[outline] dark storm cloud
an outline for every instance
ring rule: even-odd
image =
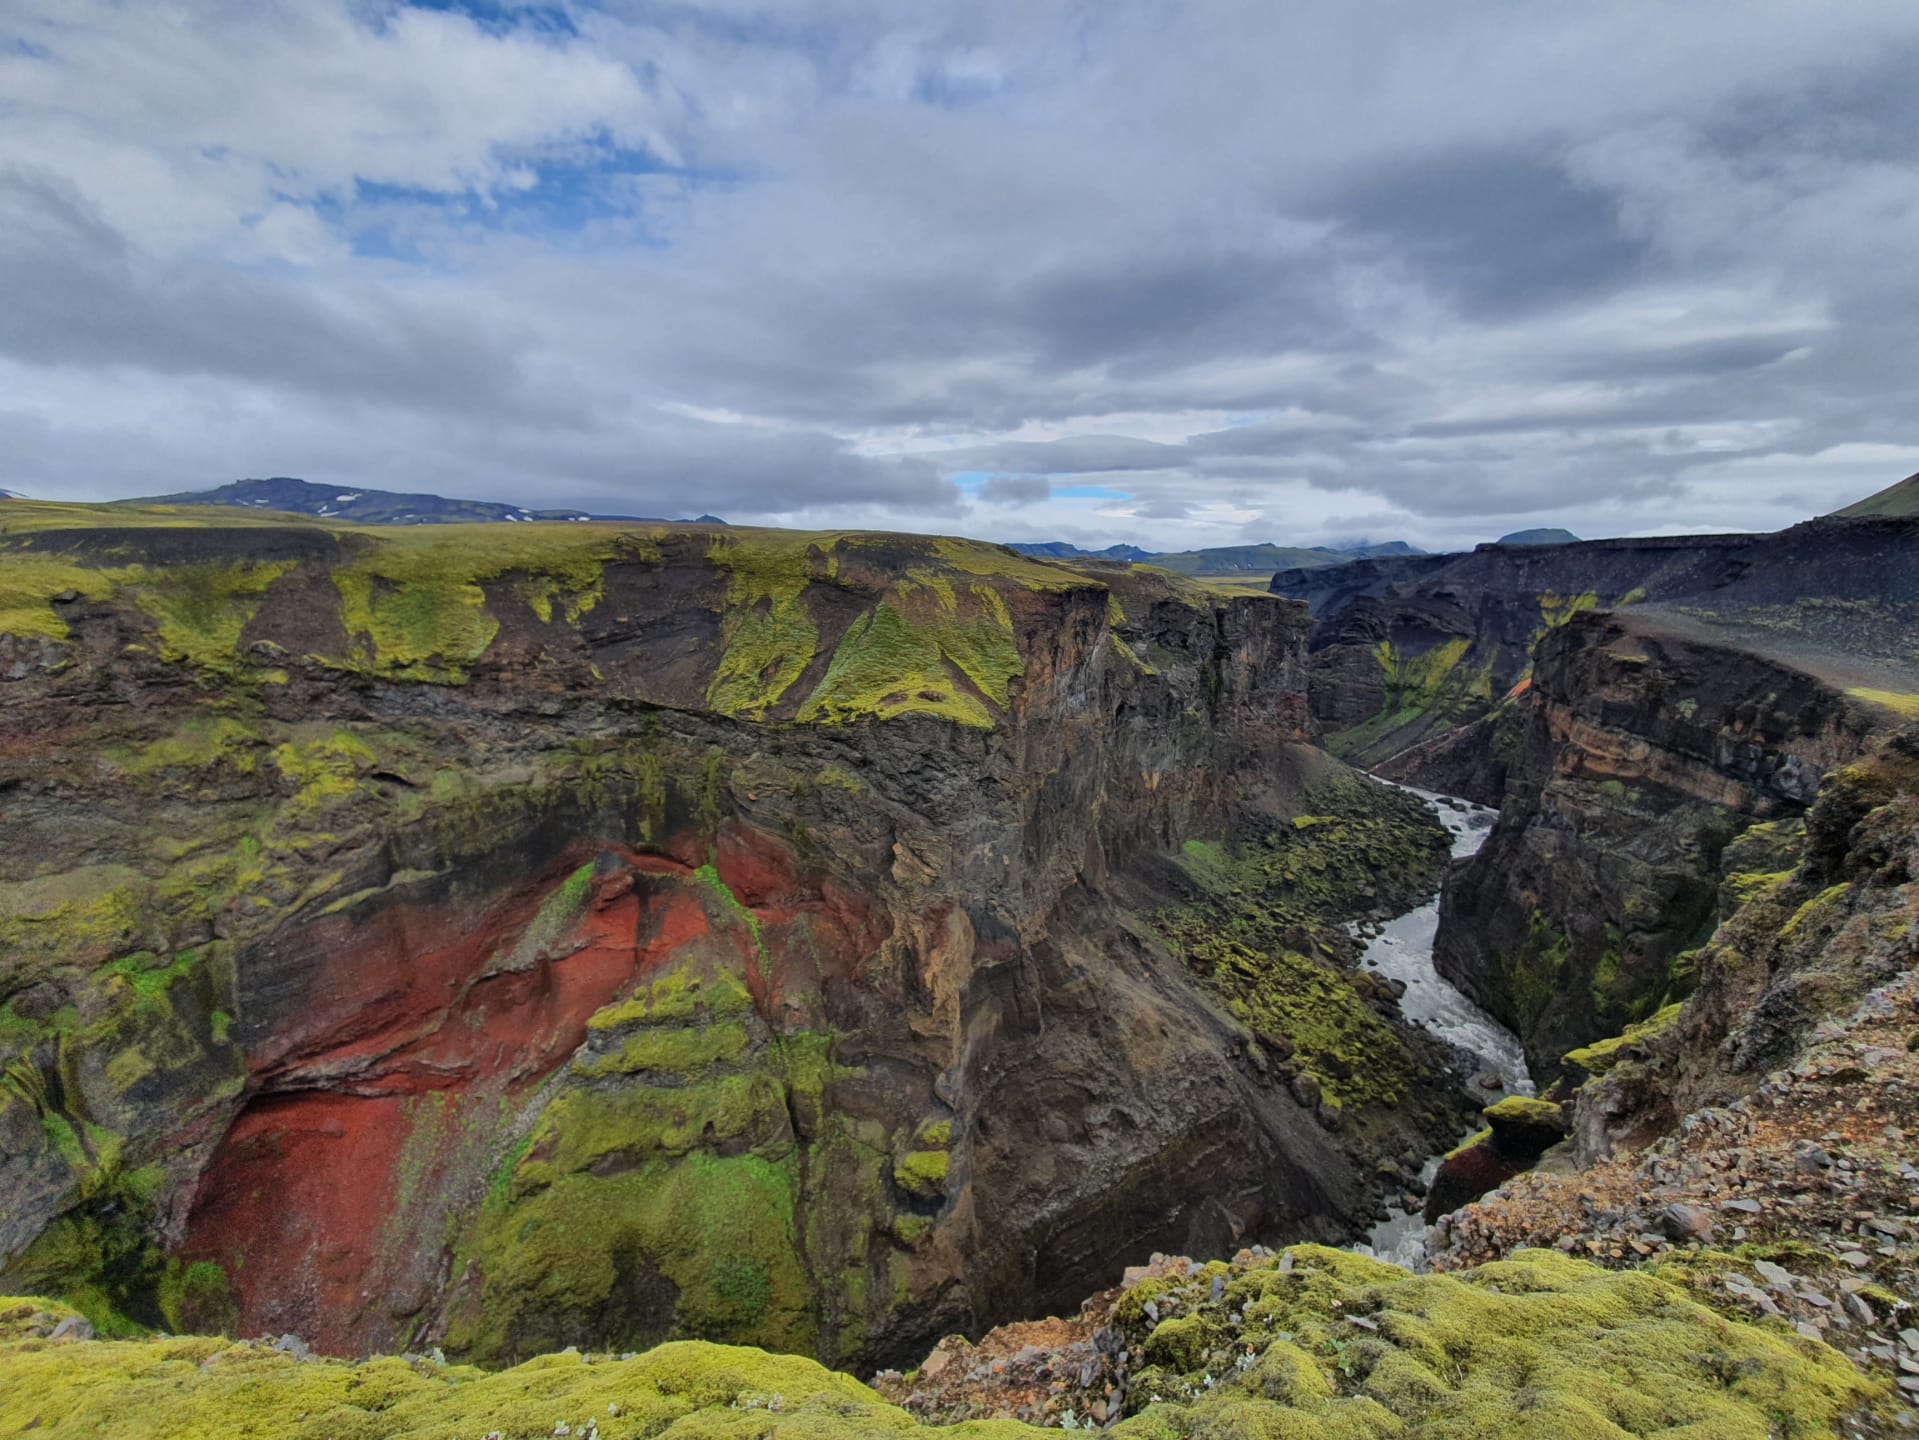
[[[1399,0],[1306,10],[1235,0],[993,0],[940,10],[893,0],[723,0],[693,8],[620,0],[487,15],[346,0],[130,8],[103,0],[21,0],[0,30],[0,403],[11,488],[105,496],[274,472],[630,511],[1029,532],[1185,544],[1396,533],[1431,544],[1477,539],[1546,514],[1585,531],[1781,523],[1919,467],[1909,380],[1919,361],[1919,104],[1909,83],[1919,12],[1903,1],[1748,0],[1738,15],[1640,0],[1593,8]]]
[[[1541,157],[1475,152],[1414,158],[1366,180],[1334,200],[1331,217],[1396,258],[1437,291],[1455,299],[1466,312],[1497,318],[1537,308],[1569,305],[1624,285],[1646,260],[1647,244],[1621,230],[1617,197],[1574,182],[1556,163]]]

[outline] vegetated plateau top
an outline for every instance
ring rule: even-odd
[[[1198,608],[1225,602],[1205,583],[1151,568],[1043,561],[975,540],[862,531],[810,532],[659,522],[552,522],[366,526],[250,508],[0,501],[0,635],[65,646],[78,604],[115,606],[154,632],[152,650],[228,683],[282,683],[293,659],[405,681],[464,684],[505,633],[545,655],[570,657],[599,679],[598,653],[679,618],[678,653],[694,659],[675,701],[745,718],[831,722],[923,712],[984,729],[1009,707],[1012,681],[1023,672],[1017,622],[1050,595],[1083,590],[1119,625],[1129,607],[1167,599]]]

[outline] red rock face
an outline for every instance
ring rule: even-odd
[[[632,870],[602,876],[576,920],[525,969],[488,973],[535,921],[543,895],[534,889],[459,935],[458,917],[438,908],[393,907],[367,927],[340,922],[318,1003],[292,1035],[257,1056],[252,1069],[263,1092],[242,1111],[209,1166],[189,1221],[186,1254],[222,1261],[235,1291],[242,1333],[291,1329],[325,1349],[346,1350],[384,1338],[379,1317],[365,1314],[370,1298],[408,1294],[420,1247],[393,1243],[389,1222],[419,1208],[497,1129],[518,1100],[578,1047],[589,1017],[642,969],[649,952],[683,941],[705,917],[670,891],[650,908],[636,891]],[[655,907],[662,923],[651,941],[640,940]]]
[[[682,859],[603,846],[584,900],[570,906],[561,892],[570,869],[596,859],[580,852],[474,920],[451,905],[390,904],[365,921],[329,916],[305,942],[324,967],[307,1006],[251,1057],[256,1092],[225,1136],[199,1184],[181,1254],[222,1263],[235,1298],[239,1334],[296,1332],[321,1351],[352,1353],[406,1342],[407,1324],[446,1285],[446,1239],[481,1198],[504,1134],[543,1082],[582,1045],[590,1017],[632,984],[665,969],[690,945],[717,940],[739,951],[737,969],[763,1015],[798,1009],[784,996],[817,994],[823,970],[849,972],[882,938],[864,906],[838,889],[804,881],[790,848],[759,832],[728,826],[713,847],[718,876],[759,925],[766,961],[745,924],[714,928],[709,888]]]

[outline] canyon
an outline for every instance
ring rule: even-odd
[[[1229,1248],[1255,1233],[1343,1239],[1422,1163],[1429,1134],[1464,1124],[1443,1047],[1397,1018],[1389,988],[1352,969],[1351,915],[1392,913],[1438,883],[1448,837],[1417,801],[1352,774],[1308,743],[1302,612],[1122,566],[1082,572],[959,541],[649,527],[372,531],[156,509],[96,517],[46,505],[9,518],[0,788],[7,797],[0,1135],[0,1246],[10,1287],[91,1296],[100,1323],[291,1332],[333,1354],[424,1345],[498,1364],[577,1344],[636,1349],[676,1335],[740,1340],[854,1365],[907,1357],[944,1333],[1078,1300],[1126,1254]]]
[[[0,513],[0,1073],[0,1292],[50,1297],[0,1321],[0,1363],[68,1364],[48,1334],[68,1314],[104,1335],[288,1333],[326,1356],[405,1351],[421,1406],[516,1393],[570,1346],[657,1398],[705,1385],[730,1414],[779,1394],[897,1428],[872,1392],[688,1340],[758,1346],[866,1374],[911,1417],[1174,1426],[1253,1424],[1297,1434],[1395,1433],[1381,1421],[1517,1426],[1506,1293],[1614,1324],[1669,1413],[1744,1435],[1769,1404],[1807,1433],[1876,1433],[1901,1372],[1777,1341],[1717,1278],[1794,1252],[1657,1251],[1536,1253],[1579,1230],[1578,1185],[1749,1094],[1914,965],[1912,721],[1919,719],[1919,522],[1895,516],[1822,521],[1777,535],[1486,547],[1466,556],[1392,556],[1276,576],[1271,597],[1230,593],[1142,564],[1036,558],[962,540],[642,524],[391,531],[267,514],[10,503]],[[1425,1195],[1435,1276],[1336,1252]],[[1568,1370],[1540,1393],[1560,1424],[1656,1433]],[[1874,1258],[1862,1334],[1911,1326],[1912,1249]],[[1459,1155],[1500,1160],[1465,1190],[1427,1191],[1427,1158],[1469,1136]],[[1408,784],[1498,810],[1462,846]],[[215,1353],[292,1364],[339,1402],[361,1371],[245,1346]],[[1697,1344],[1725,1357],[1724,1400],[1687,1400]],[[1425,947],[1454,991],[1394,961],[1394,943]],[[1534,1184],[1548,1200],[1512,1220],[1502,1197]]]

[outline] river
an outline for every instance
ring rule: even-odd
[[[1519,1039],[1436,972],[1432,950],[1439,923],[1439,901],[1436,895],[1430,902],[1382,925],[1370,941],[1360,964],[1379,975],[1404,982],[1407,988],[1399,1003],[1406,1018],[1477,1057],[1478,1065],[1468,1089],[1488,1104],[1506,1095],[1535,1093]],[[1428,1228],[1419,1213],[1393,1209],[1355,1250],[1413,1269],[1423,1269]],[[1452,854],[1455,861],[1474,855],[1483,844],[1496,817],[1496,811],[1415,788],[1414,792],[1429,804],[1453,837]],[[1428,1162],[1423,1176],[1429,1182],[1443,1156],[1436,1154]]]

